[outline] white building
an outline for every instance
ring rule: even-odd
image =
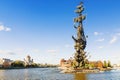
[[[24,58],[25,65],[31,65],[33,63],[33,59],[30,59],[32,58],[28,55],[26,58],[25,60]]]

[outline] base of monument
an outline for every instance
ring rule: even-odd
[[[62,70],[61,73],[97,73],[102,71],[99,70],[86,70],[82,69],[84,70]]]
[[[106,71],[113,70],[111,69],[79,69],[67,68],[63,68],[65,69],[61,69],[61,73],[97,73]]]
[[[83,69],[81,70],[74,70],[74,73],[97,73],[101,71],[97,69],[93,70],[87,69]]]

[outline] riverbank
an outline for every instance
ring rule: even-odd
[[[29,69],[32,68],[30,69],[35,68],[58,68],[56,67],[11,67],[9,68],[0,68],[0,70],[6,70],[19,69]]]
[[[80,69],[68,68],[60,68],[59,66],[59,68],[61,71],[61,73],[97,73],[107,71],[114,70],[111,68],[107,68],[95,69]]]
[[[66,69],[68,70],[62,70],[61,73],[97,73],[101,71],[97,70],[89,70],[89,69],[77,70],[71,69],[73,70],[68,69],[70,70]]]

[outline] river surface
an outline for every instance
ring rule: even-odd
[[[28,69],[21,69],[5,70],[0,70],[0,80],[120,80],[120,70],[116,70],[104,72],[99,73],[83,74],[84,73],[69,74],[60,73],[60,70],[56,68],[32,68]]]

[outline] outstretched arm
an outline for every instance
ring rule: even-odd
[[[77,41],[74,37],[73,35],[72,37],[75,42],[77,42]]]
[[[77,28],[74,24],[74,28],[76,28],[77,30]]]

